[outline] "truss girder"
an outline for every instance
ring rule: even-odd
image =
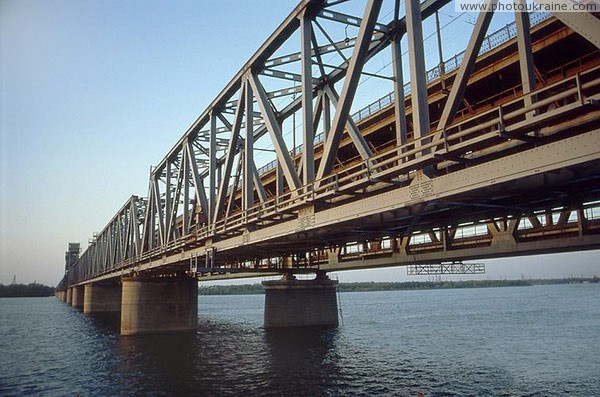
[[[151,258],[187,240],[208,244],[229,236],[228,218],[245,225],[258,224],[263,214],[276,223],[299,217],[302,229],[315,220],[299,211],[319,200],[328,205],[331,195],[352,195],[397,178],[411,181],[411,173],[437,162],[454,164],[469,155],[470,149],[497,139],[502,134],[522,135],[523,122],[517,122],[509,129],[496,132],[493,127],[504,123],[506,117],[518,117],[517,112],[504,116],[502,105],[498,110],[500,122],[490,115],[476,138],[470,130],[458,129],[448,136],[445,132],[455,127],[454,116],[463,100],[465,90],[492,15],[491,11],[480,14],[444,106],[435,133],[430,133],[421,23],[450,0],[407,1],[406,16],[398,20],[399,7],[396,1],[395,19],[385,25],[378,20],[383,0],[365,0],[364,16],[356,17],[329,9],[334,3],[318,0],[303,0],[244,66],[203,113],[196,119],[177,143],[151,172],[147,201],[132,197],[94,241],[80,259],[81,273],[89,276],[136,263],[139,258]],[[361,76],[382,76],[364,71],[364,64],[389,46],[392,54],[396,147],[393,151],[375,154],[350,114]],[[578,102],[551,112],[546,103],[537,103],[527,15],[517,15],[517,25],[523,97],[527,125],[537,127],[548,119],[560,117],[567,111],[577,111],[598,101],[597,94],[586,97],[583,93],[591,83],[576,81],[577,88],[569,88],[560,95],[578,95]],[[268,137],[275,153],[275,188],[268,188],[257,168],[254,154],[262,137]],[[557,15],[559,19],[600,48],[599,19],[589,15]],[[405,34],[408,38],[412,112],[413,142],[408,142],[400,41]],[[344,170],[345,176],[333,170],[344,132],[348,135],[360,158],[357,165]],[[302,156],[296,157],[298,148],[289,148],[284,135],[284,126],[296,112],[300,112],[302,127]],[[322,25],[358,26],[357,37],[336,42]],[[315,135],[320,126],[324,136],[320,161],[315,157]],[[295,39],[300,51],[281,56],[279,50]],[[429,151],[440,147],[446,147],[445,159]],[[323,54],[332,54],[336,62],[324,63]],[[285,105],[276,105],[275,97],[286,97]],[[539,218],[531,217],[530,222],[535,228],[541,224]],[[429,239],[441,244],[441,238],[433,232]],[[317,37],[319,33],[330,43],[322,45]],[[558,223],[565,224],[567,215],[561,214]],[[268,83],[281,85],[270,91]],[[336,91],[335,84],[343,86],[339,95]],[[485,0],[488,7],[498,0]],[[242,235],[238,245],[247,243]],[[501,148],[517,145],[508,142]]]

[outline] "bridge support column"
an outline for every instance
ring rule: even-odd
[[[70,305],[72,304],[72,298],[73,288],[67,288],[66,293],[66,295],[65,302]]]
[[[331,280],[323,273],[312,280],[298,280],[288,276],[281,280],[267,281],[262,282],[265,289],[265,301],[264,324],[266,328],[313,326],[338,326],[337,287],[337,281]]]
[[[122,294],[121,285],[114,283],[110,284],[93,283],[84,285],[83,312],[87,314],[100,313],[111,313],[120,312],[121,308],[121,298]]]
[[[83,285],[78,287],[73,287],[72,290],[72,298],[71,303],[72,307],[76,308],[77,309],[83,309],[84,303],[84,289]]]
[[[184,277],[162,277],[151,278],[137,277],[122,278],[121,330],[121,335],[129,335],[147,333],[155,333],[177,331],[189,331],[197,329],[198,317],[198,291],[196,278]]]

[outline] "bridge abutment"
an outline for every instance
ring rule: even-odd
[[[265,301],[264,324],[265,328],[316,326],[338,326],[337,281],[331,280],[323,274],[312,280],[298,280],[289,276],[281,280],[267,281],[262,282],[265,292]]]
[[[197,329],[198,317],[198,291],[196,278],[184,277],[158,277],[154,278],[136,277],[122,278],[121,329],[121,335],[127,335],[180,331],[191,331]]]
[[[83,285],[78,287],[73,287],[72,290],[72,297],[71,304],[73,308],[79,309],[83,309],[84,303],[84,289]]]
[[[85,284],[84,289],[83,312],[87,314],[102,313],[116,313],[121,311],[121,298],[122,292],[121,285],[117,283],[106,284],[98,283]]]

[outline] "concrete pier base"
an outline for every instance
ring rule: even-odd
[[[56,291],[55,292],[55,296],[60,300],[63,302],[67,301],[66,300],[66,291],[62,290],[58,290]]]
[[[121,335],[130,335],[146,333],[155,333],[177,331],[189,331],[197,329],[198,317],[198,296],[197,279],[188,277],[158,278],[129,277],[122,279],[121,330]]]
[[[262,282],[265,289],[265,301],[264,324],[265,328],[316,326],[338,326],[338,312],[336,291],[338,282],[330,279],[323,274],[312,280],[298,280],[288,277],[281,280]]]
[[[82,286],[78,287],[73,287],[72,290],[72,299],[71,303],[72,307],[76,308],[77,309],[83,309],[84,303],[84,288],[85,287]]]
[[[70,305],[72,304],[72,295],[73,289],[71,288],[67,288],[66,293],[66,297],[65,302]]]
[[[102,313],[118,313],[121,309],[121,293],[122,295],[121,285],[117,283],[108,284],[92,283],[84,286],[84,291],[83,312],[87,314]]]

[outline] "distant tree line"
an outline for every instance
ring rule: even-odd
[[[521,286],[559,284],[580,283],[593,281],[589,279],[581,278],[566,278],[562,279],[545,279],[523,280],[477,280],[455,281],[436,281],[414,282],[366,282],[340,283],[338,286],[338,291],[343,292],[357,292],[380,291],[405,290],[443,289],[462,288],[479,288]],[[263,294],[264,290],[261,284],[245,284],[247,285],[199,286],[199,295],[238,295]]]
[[[199,295],[240,295],[263,294],[264,290],[261,284],[247,284],[243,285],[205,286],[199,286]]]
[[[46,297],[54,295],[54,287],[51,287],[36,283],[32,283],[27,285],[21,284],[16,284],[6,285],[0,284],[0,297]]]

